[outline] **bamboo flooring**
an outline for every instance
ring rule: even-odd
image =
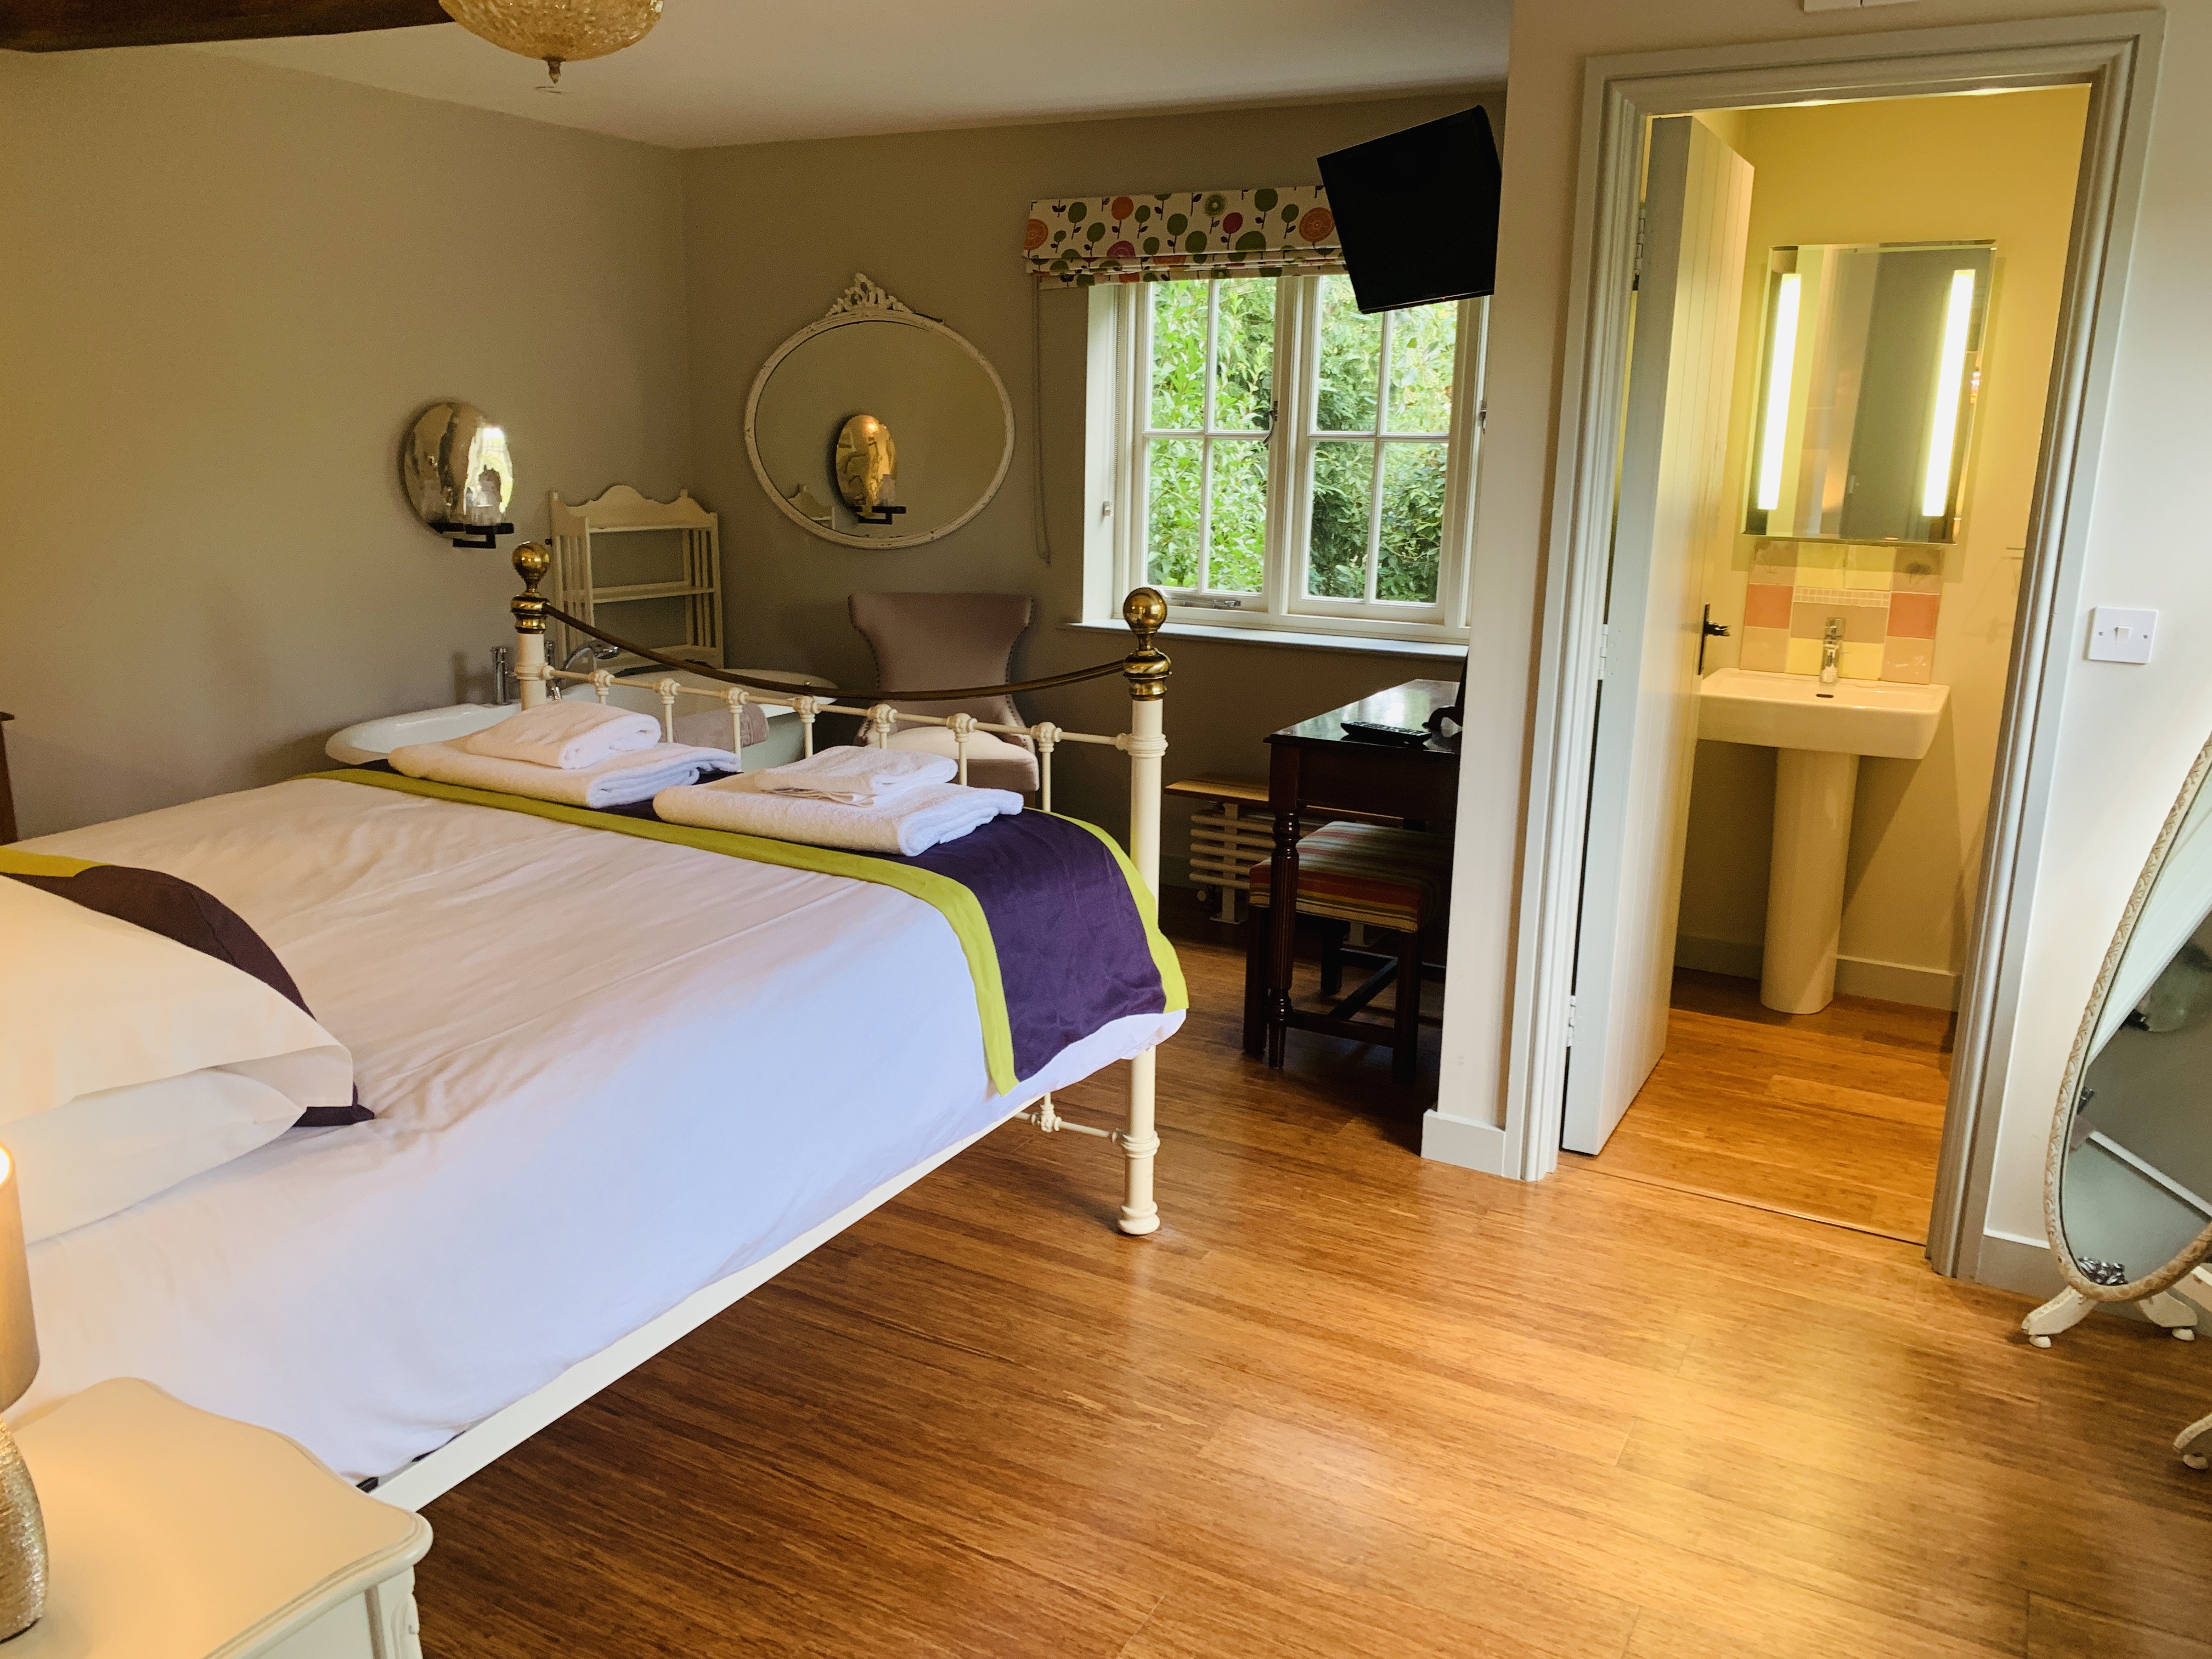
[[[1599,1155],[1573,1161],[1596,1173],[1664,1186],[1923,1243],[1932,1200],[1948,1080],[1953,1017],[1948,1012],[1841,995],[1817,1015],[1781,1015],[1759,1004],[1756,981],[1685,969],[1676,970],[1666,1052]]]
[[[1387,1051],[1297,1034],[1287,1068],[1272,1073],[1242,1055],[1234,934],[1185,921],[1194,1017],[1161,1057],[1163,1231],[1141,1242],[1115,1233],[1116,1160],[1090,1143],[1006,1127],[430,1507],[438,1540],[418,1574],[423,1644],[431,1659],[732,1655],[1089,1659],[1869,1659],[1869,1656],[2212,1656],[2212,1479],[2185,1470],[2167,1443],[2212,1395],[2212,1348],[2101,1316],[2038,1352],[2013,1334],[2023,1299],[1936,1278],[1911,1244],[1577,1168],[1528,1187],[1412,1157],[1422,1092],[1390,1085]],[[1112,1077],[1068,1091],[1066,1109],[1111,1108]]]

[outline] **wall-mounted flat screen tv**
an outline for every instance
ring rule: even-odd
[[[1494,289],[1501,166],[1487,116],[1479,106],[1317,158],[1358,308],[1365,314],[1490,294]]]

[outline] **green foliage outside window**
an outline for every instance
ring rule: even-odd
[[[1152,380],[1149,425],[1156,428],[1194,430],[1202,426],[1207,300],[1206,285],[1196,283],[1170,283],[1152,286],[1146,292],[1152,301]]]
[[[1406,309],[1394,314],[1392,333],[1391,372],[1387,429],[1392,433],[1448,434],[1451,424],[1457,307],[1448,304]]]
[[[1200,502],[1202,483],[1202,459],[1200,441],[1188,439],[1154,439],[1148,445],[1147,580],[1162,586],[1187,588],[1197,586],[1200,572]]]
[[[1394,313],[1385,365],[1383,319],[1358,313],[1347,279],[1333,276],[1320,281],[1315,430],[1361,436],[1318,439],[1313,447],[1307,589],[1315,597],[1364,600],[1372,557],[1377,599],[1428,605],[1437,602],[1447,471],[1445,444],[1379,441],[1382,434],[1447,434],[1450,427],[1457,307],[1446,304]],[[1146,422],[1152,430],[1204,432],[1204,438],[1157,438],[1147,441],[1147,579],[1173,587],[1255,594],[1264,587],[1268,452],[1267,439],[1224,434],[1267,432],[1276,418],[1273,363],[1278,283],[1268,279],[1151,284],[1152,359]],[[1374,512],[1379,460],[1382,502]],[[1208,352],[1209,304],[1212,311],[1212,350]],[[1211,373],[1212,417],[1205,399]]]
[[[1235,280],[1218,283],[1215,428],[1224,430],[1265,430],[1273,424],[1276,283],[1267,280]]]
[[[1228,593],[1259,593],[1263,587],[1267,450],[1264,439],[1218,440],[1212,447],[1212,511],[1210,521],[1209,588]]]
[[[1379,529],[1376,595],[1385,600],[1434,603],[1438,592],[1440,550],[1446,485],[1446,449],[1443,444],[1401,444],[1384,446],[1382,507]]]
[[[1322,441],[1316,444],[1310,518],[1308,591],[1316,597],[1362,599],[1365,592],[1365,568],[1373,480],[1373,447],[1366,441]]]

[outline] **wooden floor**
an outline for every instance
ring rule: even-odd
[[[1933,1194],[1949,1072],[1953,1016],[1948,1012],[1841,995],[1819,1014],[1789,1017],[1759,1004],[1756,981],[1678,969],[1666,1052],[1598,1157],[1571,1159],[1585,1169],[1923,1243]]]
[[[1420,1093],[1393,1091],[1383,1054],[1299,1034],[1278,1075],[1241,1056],[1235,949],[1200,938],[1184,949],[1198,1007],[1163,1060],[1162,1233],[1137,1242],[1113,1231],[1114,1160],[1092,1144],[1007,1127],[430,1508],[438,1539],[419,1575],[424,1648],[430,1659],[659,1656],[1038,1656],[1040,1659],[1238,1659],[1238,1656],[1874,1659],[1896,1656],[2212,1656],[2212,1479],[2182,1468],[2167,1443],[2212,1401],[2212,1350],[2100,1316],[2039,1352],[2012,1334],[2025,1302],[1933,1277],[1915,1246],[1573,1168],[1535,1187],[1490,1179],[1413,1156]],[[1069,1104],[1109,1103],[1111,1081],[1073,1091]]]

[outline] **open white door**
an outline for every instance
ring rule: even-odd
[[[1653,122],[1646,189],[1644,253],[1637,296],[1607,617],[1606,666],[1595,741],[1562,1145],[1571,1152],[1597,1152],[1660,1058],[1665,1042],[1697,723],[1697,660],[1706,551],[1727,530],[1721,501],[1752,187],[1753,167],[1693,117],[1671,117]]]

